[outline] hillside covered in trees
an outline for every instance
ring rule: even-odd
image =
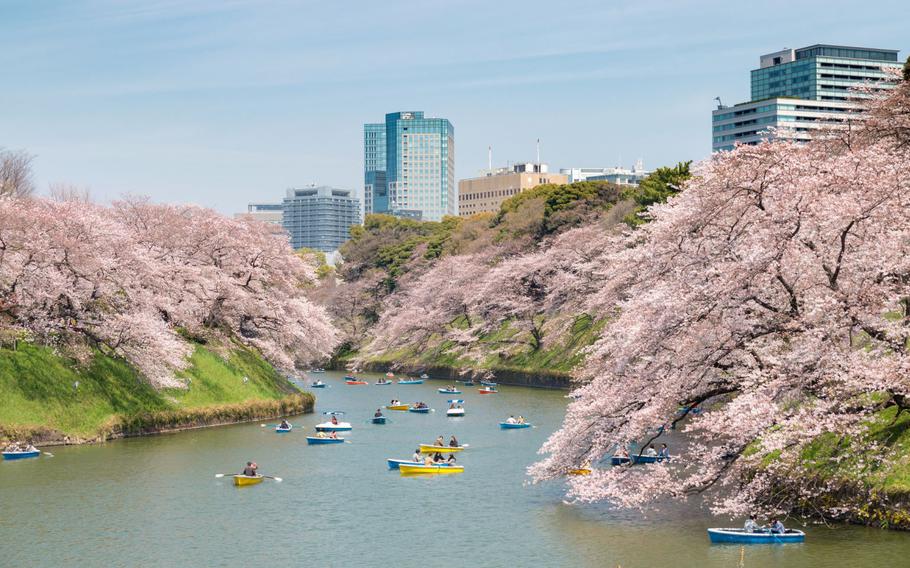
[[[544,458],[529,470],[535,481],[562,477],[581,464],[598,464],[619,448],[639,448],[673,437],[677,459],[658,467],[595,467],[590,476],[569,477],[570,498],[643,508],[665,498],[704,497],[716,513],[808,514],[910,528],[910,367],[910,201],[910,82],[896,78],[896,89],[865,89],[854,93],[864,108],[811,143],[800,145],[781,139],[717,154],[688,173],[688,165],[661,170],[634,192],[596,183],[540,187],[505,202],[498,214],[419,225],[384,217],[371,218],[346,247],[341,285],[325,295],[345,336],[346,359],[355,366],[381,360],[410,367],[443,364],[483,374],[505,368],[570,372],[576,386],[563,426],[543,445]]]

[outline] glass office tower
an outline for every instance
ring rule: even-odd
[[[862,48],[820,44],[798,49],[788,49],[760,56],[760,68],[751,71],[751,101],[730,107],[720,105],[712,113],[712,151],[732,150],[736,144],[756,144],[772,136],[802,142],[809,141],[826,129],[846,123],[853,118],[858,107],[856,99],[862,95],[850,91],[851,87],[867,83],[880,88],[892,88],[895,80],[888,70],[901,69],[897,50]]]
[[[445,215],[456,215],[458,204],[457,188],[454,177],[454,128],[448,120],[443,118],[427,118],[419,111],[387,113],[384,124],[364,124],[365,201],[370,196],[366,212],[385,213],[417,219],[438,221]],[[384,141],[384,152],[377,147]]]

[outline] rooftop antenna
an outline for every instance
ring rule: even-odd
[[[492,145],[488,146],[488,168],[491,172],[492,170]]]
[[[716,100],[718,104],[718,109],[722,109],[727,108],[722,102],[720,96],[714,98],[714,100]]]
[[[537,163],[539,167],[540,161],[540,140],[538,137],[537,142],[537,148],[536,146],[537,152]]]

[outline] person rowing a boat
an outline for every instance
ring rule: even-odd
[[[653,444],[652,444],[644,451],[643,455],[647,457],[657,457],[658,453]]]
[[[749,516],[749,517],[744,524],[743,531],[749,533],[755,533],[762,532],[762,527],[756,522],[756,518],[754,514]]]
[[[282,419],[281,423],[279,427],[281,429],[285,430],[290,429],[290,425],[286,419]]]
[[[337,439],[337,432],[333,430],[329,435],[329,438],[333,439]]]
[[[661,461],[666,460],[670,460],[670,456],[669,451],[667,444],[663,443],[658,453],[658,460]]]
[[[334,425],[336,425],[338,424],[338,420],[336,415],[333,414],[331,419],[331,423]]]
[[[459,446],[459,445],[458,441],[454,435],[452,435],[449,442],[449,447],[455,448]]]
[[[517,423],[520,424],[524,424],[525,422],[525,420],[523,416],[519,415],[517,419]]]
[[[444,458],[441,453],[438,452],[434,454],[433,458],[433,462],[436,463],[440,463],[444,461]]]
[[[254,462],[248,461],[246,466],[243,470],[242,475],[250,477],[256,477],[257,475],[258,465]]]
[[[454,454],[449,454],[449,456],[447,460],[447,463],[450,465],[454,465],[456,461]]]
[[[374,414],[374,418],[379,418],[383,416],[381,409],[377,408],[376,412]]]
[[[510,415],[510,417],[504,421],[508,424],[516,424],[517,422],[514,416]]]
[[[770,532],[773,534],[782,534],[786,533],[786,528],[780,520],[772,518],[770,525]]]
[[[421,462],[422,460],[421,454],[420,452],[420,448],[416,448],[414,453],[412,457],[412,461],[415,462]]]

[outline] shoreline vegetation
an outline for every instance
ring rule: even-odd
[[[0,408],[0,443],[25,439],[44,446],[103,442],[120,438],[168,433],[197,428],[265,420],[311,412],[316,401],[312,394],[301,391],[279,373],[254,350],[233,341],[219,344],[195,344],[189,367],[180,374],[187,384],[185,389],[156,389],[150,386],[135,369],[123,360],[97,353],[85,365],[57,354],[52,349],[22,342],[15,349],[0,348],[0,396],[5,402]]]

